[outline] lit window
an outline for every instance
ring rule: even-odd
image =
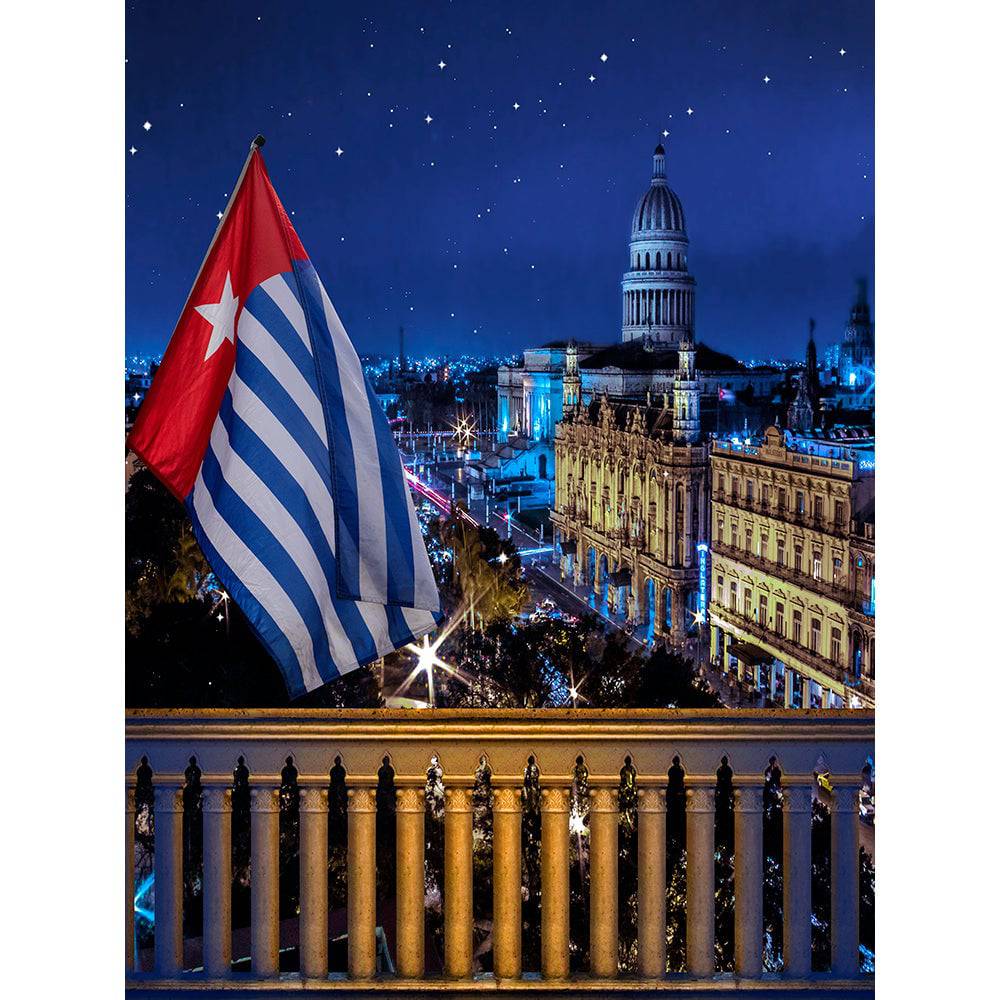
[[[818,652],[820,642],[821,624],[820,619],[812,618],[811,621],[809,649],[813,652]]]

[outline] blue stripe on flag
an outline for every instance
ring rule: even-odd
[[[330,482],[328,450],[309,421],[287,391],[264,364],[244,343],[240,342],[237,349],[235,370],[239,377],[290,432],[313,464],[324,482]]]
[[[234,411],[231,391],[227,389],[220,411],[220,418],[228,434],[230,446],[268,487],[278,501],[302,529],[324,573],[332,604],[351,644],[359,663],[369,662],[378,656],[375,642],[355,602],[337,598],[336,561],[327,537],[302,487],[269,448]]]
[[[327,433],[332,461],[332,473],[337,523],[337,543],[339,592],[342,597],[361,597],[359,550],[360,535],[359,496],[355,465],[355,449],[351,438],[334,345],[326,321],[316,272],[309,262],[295,262],[303,300],[301,304],[308,316],[311,340],[320,384],[320,397],[326,415]]]
[[[267,292],[259,285],[247,299],[245,307],[271,335],[300,372],[307,383],[319,397],[315,365],[309,350],[289,320]]]
[[[254,512],[232,488],[226,480],[211,445],[206,452],[201,471],[202,476],[219,514],[257,557],[280,584],[288,598],[299,612],[311,638],[316,666],[322,678],[327,681],[339,675],[339,671],[332,657],[322,612],[308,583],[299,567],[280,542]]]

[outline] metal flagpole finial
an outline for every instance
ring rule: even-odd
[[[262,148],[266,141],[263,135],[259,134],[254,138],[251,144],[251,151],[255,148]]]

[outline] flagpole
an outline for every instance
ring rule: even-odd
[[[174,332],[188,308],[192,294],[223,227],[238,193],[254,155],[267,141],[259,133],[250,144],[250,149],[227,203],[207,250],[202,259],[178,320],[175,325]]]

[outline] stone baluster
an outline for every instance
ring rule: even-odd
[[[126,878],[125,892],[126,900],[125,960],[126,976],[131,975],[135,970],[135,817],[136,813],[135,796],[135,780],[133,776],[126,785],[125,832],[126,839],[125,852]]]
[[[566,979],[569,975],[569,788],[564,786],[543,787],[541,794],[542,850],[541,873],[542,940],[541,953],[542,975],[544,979]]]
[[[299,927],[300,951],[300,971],[303,978],[326,980],[329,974],[328,937],[328,857],[329,843],[328,838],[329,808],[327,787],[307,784],[300,777],[299,804],[299,898],[300,904]]]
[[[279,966],[279,792],[274,783],[251,785],[251,969],[257,978],[272,978],[278,976]]]
[[[666,951],[666,801],[665,789],[658,787],[642,787],[638,793],[638,973],[641,978],[655,979],[665,975]]]
[[[852,776],[835,776],[831,824],[831,972],[841,978],[853,978],[859,975],[859,793],[857,779]]]
[[[182,841],[183,805],[181,789],[175,782],[154,785],[154,810],[155,836],[154,867],[155,967],[158,977],[169,978],[177,976],[183,969],[183,845]]]
[[[592,784],[589,791],[590,799],[590,968],[592,976],[603,979],[617,976],[618,947],[618,787],[596,787]]]
[[[376,906],[376,801],[374,784],[364,784],[348,788],[348,975],[354,979],[373,978],[376,970],[376,938],[375,934]]]
[[[229,977],[231,970],[232,948],[232,918],[231,909],[232,887],[232,815],[231,804],[232,792],[228,784],[217,784],[204,781],[203,786],[202,810],[203,814],[203,964],[206,976],[213,979]]]
[[[687,778],[686,807],[687,892],[686,907],[686,962],[689,973],[697,977],[711,977],[715,968],[714,941],[715,908],[714,903],[715,865],[714,861],[715,793],[715,776],[694,783],[697,779]]]
[[[737,977],[756,979],[762,975],[763,925],[763,789],[760,777],[750,776],[736,782],[734,827],[735,841],[735,964]]]
[[[445,791],[445,880],[444,919],[445,977],[451,979],[466,979],[472,976],[473,948],[473,911],[472,902],[473,880],[472,851],[473,840],[471,788],[450,781]]]
[[[425,841],[424,834],[426,805],[425,778],[411,784],[396,776],[396,911],[396,964],[399,977],[411,979],[421,978],[424,974],[425,909],[424,905],[425,885]]]
[[[812,777],[793,779],[783,774],[782,779],[783,807],[783,948],[785,974],[791,978],[804,979],[809,977],[811,970],[811,822]]]
[[[521,974],[521,938],[522,934],[521,901],[522,870],[521,865],[521,815],[522,811],[520,783],[498,786],[495,781],[493,796],[494,853],[493,862],[494,895],[493,906],[493,931],[494,971],[498,979],[518,978]]]

